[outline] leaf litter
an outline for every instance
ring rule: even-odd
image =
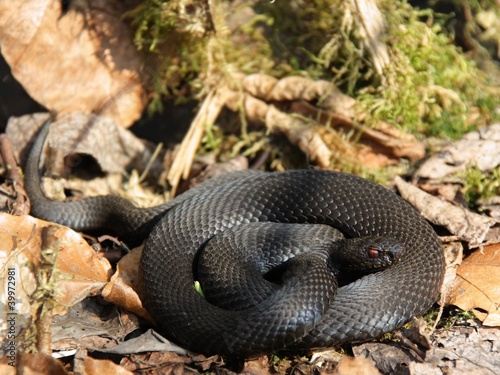
[[[105,353],[126,353],[151,364],[155,361],[166,361],[161,365],[173,369],[187,368],[194,372],[200,365],[191,354],[187,356],[167,342],[158,341],[158,336],[150,331],[142,339],[143,345],[133,341],[127,344],[126,335],[139,329],[136,316],[151,319],[141,306],[137,283],[137,266],[141,248],[135,249],[121,259],[113,272],[109,263],[73,231],[56,225],[56,230],[50,234],[57,237],[58,255],[53,272],[59,274],[55,299],[52,349],[95,350]],[[498,245],[492,245],[473,251],[459,266],[463,244],[469,249],[479,248],[496,221],[474,213],[433,196],[397,178],[395,183],[403,197],[413,204],[434,224],[448,229],[448,235],[443,237],[452,252],[447,261],[458,276],[449,278],[454,281],[451,292],[447,291],[446,305],[452,304],[467,310],[472,310],[485,325],[498,326],[498,251]],[[36,266],[42,246],[40,236],[43,229],[55,225],[27,216],[12,216],[2,213],[2,238],[3,250],[20,248],[25,250],[16,252],[17,258],[30,255],[27,260],[17,260],[18,267],[27,262]],[[369,357],[381,372],[399,371],[409,364],[412,374],[427,368],[428,361],[411,352],[416,348],[407,349],[389,341],[352,345],[356,357]],[[103,320],[103,313],[72,313],[72,309],[83,311],[82,305],[88,296],[110,302],[114,309],[119,306],[124,309],[112,319]],[[436,365],[438,359],[442,368],[449,366],[448,360],[437,358],[444,352],[436,349],[436,334],[446,338],[447,329],[441,328],[430,334],[430,348],[417,349],[416,353],[424,352],[426,358],[431,357]],[[37,288],[33,273],[27,273],[25,277],[26,294],[21,311],[26,311],[28,323],[30,297]],[[268,356],[263,359],[249,361],[244,367],[251,373],[259,373],[255,368],[270,367]],[[498,349],[497,329],[490,329],[489,335],[492,345],[491,354]],[[176,355],[151,356],[155,349],[161,349],[169,352],[178,351]],[[299,361],[301,366],[323,368],[326,362],[317,361],[313,364]],[[467,366],[458,353],[453,361],[454,366]],[[123,325],[125,321],[130,321],[126,330],[117,335],[115,327]],[[218,366],[223,363],[219,360],[204,359],[205,363]],[[139,368],[127,359],[122,365],[127,364],[133,372]],[[468,325],[453,333],[454,337],[460,337],[459,332],[468,332]],[[67,322],[57,315],[67,310]],[[482,332],[485,328],[473,325],[474,332]],[[484,229],[470,229],[475,224]],[[453,349],[453,341],[445,341]],[[69,331],[59,327],[72,327]],[[395,350],[400,354],[388,354]],[[456,209],[461,215],[453,214]],[[12,261],[13,255],[6,255]],[[476,216],[479,220],[473,224]]]

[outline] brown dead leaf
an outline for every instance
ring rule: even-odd
[[[133,373],[116,364],[110,360],[99,360],[89,357],[85,360],[85,369],[87,375],[100,375],[104,374],[115,375],[133,375]]]
[[[415,207],[425,218],[434,224],[444,226],[453,234],[460,238],[461,240],[469,242],[469,247],[476,247],[482,244],[490,229],[497,221],[492,218],[477,214],[464,208],[459,207],[433,196],[406,182],[401,177],[396,177],[395,180],[396,185],[402,197]]]
[[[25,375],[66,375],[68,374],[64,369],[60,362],[48,355],[40,353],[34,354],[18,352],[14,362],[16,366],[12,366],[7,363],[11,360],[7,357],[0,358],[0,372],[4,375],[24,374]]]
[[[379,375],[380,373],[374,365],[372,361],[366,358],[359,357],[355,358],[350,357],[346,357],[340,361],[337,367],[333,373],[335,375]]]
[[[118,342],[122,345],[130,340],[125,341],[127,335],[139,328],[139,318],[135,315],[119,309],[112,305],[105,303],[100,299],[96,298],[87,298],[82,301],[69,308],[67,313],[63,315],[57,315],[53,317],[53,322],[51,326],[52,340],[51,348],[55,351],[62,351],[84,347],[94,350],[105,351],[109,348],[115,348]],[[112,353],[117,353],[117,351],[112,351]]]
[[[422,159],[425,155],[425,149],[422,142],[412,135],[403,132],[390,124],[379,121],[371,128],[363,125],[361,121],[356,121],[357,113],[353,110],[348,116],[339,114],[331,111],[316,107],[304,101],[294,102],[290,107],[290,110],[301,115],[313,119],[326,126],[326,129],[333,130],[340,133],[344,139],[351,138],[347,156],[371,168],[379,168],[384,166],[397,164],[401,158],[405,158],[411,161],[416,161]],[[347,134],[353,134],[349,137],[346,137]],[[332,148],[332,143],[328,145]]]
[[[111,266],[107,260],[98,256],[79,234],[70,229],[28,216],[16,216],[0,213],[0,252],[2,256],[2,267],[9,267],[17,270],[20,279],[18,284],[16,309],[19,314],[30,314],[30,297],[37,287],[35,273],[40,262],[42,249],[42,238],[49,228],[56,228],[52,233],[59,245],[57,249],[52,249],[58,252],[53,271],[59,274],[56,290],[56,300],[61,306],[55,313],[61,313],[66,306],[70,306],[90,295],[96,295],[108,281],[111,273]],[[5,277],[6,273],[2,273],[2,285],[6,282]]]
[[[466,311],[472,310],[478,319],[482,321],[485,326],[500,326],[500,244],[488,246],[481,250],[477,250],[464,260],[457,270],[457,277],[455,286],[449,296],[448,303],[452,304]]]
[[[68,12],[62,13],[62,2],[58,0],[14,0],[0,2],[0,48],[5,59],[11,68],[12,73],[34,99],[47,108],[60,114],[75,112],[96,112],[110,117],[123,126],[129,126],[139,118],[146,103],[146,97],[140,73],[143,62],[133,43],[133,29],[121,19],[123,14],[133,3],[116,0],[82,0],[78,2],[79,9],[69,8]]]
[[[236,75],[235,77],[241,85],[243,89],[253,96],[268,102],[293,101],[303,100],[308,101],[319,101],[318,104],[321,108],[326,108],[333,112],[342,116],[350,116],[354,113],[354,109],[356,105],[356,99],[344,94],[334,85],[330,82],[323,80],[314,81],[305,77],[297,76],[291,76],[278,80],[277,78],[264,74],[258,74],[244,75]]]
[[[9,360],[8,357],[4,356],[5,357],[0,358],[0,372],[4,375],[16,375],[16,367],[12,365],[9,364]],[[16,362],[12,362],[10,363],[14,363]]]
[[[172,352],[153,352],[148,354],[138,355],[129,358],[127,357],[122,358],[120,365],[126,369],[136,373],[140,373],[145,370],[152,368],[161,368],[164,372],[166,374],[170,373],[175,374],[195,373],[195,371],[186,367],[185,364],[192,362],[188,357],[178,355]],[[168,369],[171,372],[167,372]]]
[[[330,82],[322,80],[314,81],[304,77],[296,76],[286,77],[280,80],[263,74],[253,74],[248,76],[238,75],[242,88],[252,96],[262,101],[274,103],[279,107],[279,102],[291,103],[287,111],[308,117],[330,128],[341,130],[346,134],[354,132],[358,136],[354,146],[356,150],[353,158],[370,167],[378,167],[397,163],[400,158],[407,158],[413,162],[424,157],[425,153],[424,145],[413,136],[405,133],[387,123],[378,121],[373,128],[369,128],[357,122],[362,120],[356,110],[356,100],[342,93]],[[325,146],[317,141],[317,145],[311,145],[308,149],[304,146],[299,146],[303,151],[307,151],[312,155],[312,159],[318,158],[318,164],[322,166],[327,165],[331,156],[322,150],[316,154],[315,150],[318,145]],[[255,105],[244,104],[248,107],[245,112],[250,118],[252,112],[257,114],[256,119],[261,120],[265,118],[263,110],[257,111],[251,110]],[[291,143],[298,144],[292,138]],[[318,102],[313,106],[311,102]]]
[[[316,164],[324,168],[328,167],[331,161],[332,152],[325,144],[317,132],[315,132],[308,122],[296,116],[292,116],[280,110],[275,106],[248,94],[226,88],[220,90],[225,100],[225,104],[230,110],[235,111],[241,110],[242,105],[247,118],[253,123],[263,125],[272,132],[280,133],[286,136],[290,142],[298,147]]]
[[[142,248],[136,248],[122,258],[117,265],[117,269],[110,281],[101,292],[102,297],[107,301],[124,308],[152,322],[154,321],[150,314],[146,311],[142,305],[141,299],[137,293],[139,291],[138,274],[138,266],[142,253]]]
[[[271,373],[269,370],[269,361],[266,355],[262,357],[256,358],[245,362],[243,371],[241,373],[245,375],[270,375]]]
[[[447,243],[443,244],[443,251],[445,258],[445,264],[446,266],[444,279],[443,284],[441,288],[441,300],[440,304],[444,306],[444,301],[449,294],[451,289],[452,289],[456,278],[457,267],[461,264],[463,257],[463,246],[462,242],[457,241],[455,242]]]

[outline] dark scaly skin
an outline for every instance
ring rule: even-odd
[[[26,169],[26,188],[32,201],[33,215],[81,230],[107,228],[140,239],[153,228],[148,237],[141,262],[144,285],[144,304],[157,321],[160,332],[197,352],[245,355],[287,347],[324,347],[374,338],[401,326],[411,318],[424,312],[437,300],[444,273],[444,260],[440,241],[430,225],[406,202],[383,187],[353,175],[329,171],[297,170],[283,172],[230,175],[204,184],[166,204],[150,209],[137,209],[125,200],[114,197],[98,197],[70,203],[52,202],[45,198],[39,187],[38,160],[45,135],[43,129],[34,147]],[[193,260],[200,246],[225,229],[255,221],[327,224],[340,230],[347,238],[366,236],[390,236],[404,243],[407,249],[399,263],[383,271],[369,275],[339,289],[333,301],[325,299],[313,303],[309,313],[296,315],[292,309],[284,311],[283,319],[276,315],[266,318],[260,316],[269,308],[260,306],[243,311],[227,311],[208,303],[193,288]],[[309,280],[297,298],[310,298],[308,293],[331,288],[324,282],[328,277],[324,275]],[[295,299],[291,298],[279,306],[294,306]]]

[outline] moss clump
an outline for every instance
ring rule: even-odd
[[[302,75],[315,79],[328,79],[360,101],[359,111],[366,115],[366,122],[384,120],[414,133],[451,138],[456,138],[476,127],[491,122],[500,101],[498,90],[488,87],[486,78],[477,68],[474,62],[468,58],[452,42],[452,38],[442,26],[447,18],[437,16],[431,9],[417,10],[404,1],[386,0],[377,3],[385,21],[386,31],[382,41],[386,44],[390,61],[381,71],[374,68],[374,62],[368,50],[359,15],[351,2],[340,0],[315,0],[306,2],[299,0],[268,2],[256,1],[217,1],[209,9],[206,1],[170,0],[146,0],[133,14],[137,29],[136,44],[145,50],[162,52],[163,62],[157,72],[156,93],[177,98],[193,97],[213,81],[214,74],[221,76],[230,71],[241,71],[247,73],[266,73],[278,78],[288,75]],[[236,14],[243,14],[242,21],[235,22]],[[211,28],[212,17],[216,27]],[[169,54],[163,51],[166,44]],[[190,88],[186,94],[186,85]]]
[[[466,325],[471,319],[475,319],[475,315],[471,310],[465,311],[453,306],[446,306],[440,318],[439,322],[437,322],[436,328],[440,329],[444,329],[449,328],[455,326]],[[439,315],[438,308],[434,308],[427,313],[423,318],[430,327],[436,324],[436,320]]]
[[[345,92],[359,99],[361,112],[368,115],[367,122],[378,120],[387,121],[411,132],[440,137],[457,138],[479,126],[490,123],[500,102],[499,90],[487,86],[487,78],[461,50],[453,44],[452,37],[442,25],[449,16],[437,15],[430,9],[420,10],[414,8],[407,3],[394,0],[386,0],[378,3],[386,22],[386,34],[383,40],[387,44],[390,61],[379,75],[376,70],[361,29],[361,21],[350,2],[335,0],[317,1],[310,2],[293,1],[269,4],[262,2],[255,8],[259,13],[242,29],[258,48],[252,48],[257,54],[245,54],[243,49],[249,44],[242,44],[243,48],[235,47],[228,61],[239,61],[241,66],[268,73],[277,77],[289,74],[301,74],[313,78],[329,79]]]
[[[125,16],[132,18],[132,24],[136,27],[135,42],[139,50],[144,50],[148,58],[148,66],[145,70],[146,80],[153,89],[153,96],[148,110],[153,112],[162,110],[161,99],[165,97],[173,100],[177,103],[182,103],[194,97],[202,88],[201,67],[207,65],[206,44],[208,40],[207,36],[213,31],[213,25],[208,8],[208,3],[203,1],[189,0],[147,0]]]
[[[475,167],[470,167],[458,175],[464,181],[463,192],[468,206],[472,208],[477,208],[477,203],[479,199],[485,199],[500,195],[500,168],[493,169],[491,172],[484,172]]]
[[[415,10],[407,4],[401,4],[396,8],[392,1],[382,2],[389,27],[391,63],[385,70],[388,84],[377,87],[373,93],[370,89],[362,89],[360,93],[363,104],[374,117],[400,125],[414,132],[443,137],[456,138],[478,126],[489,122],[495,107],[499,105],[498,97],[488,90],[485,78],[472,61],[467,58],[452,42],[449,36],[445,34],[441,26],[434,22],[433,12]]]

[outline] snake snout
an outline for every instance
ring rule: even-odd
[[[374,270],[384,269],[397,263],[405,253],[406,249],[405,245],[399,240],[389,237],[376,237],[370,239],[367,244],[366,256],[373,261],[372,263]]]

